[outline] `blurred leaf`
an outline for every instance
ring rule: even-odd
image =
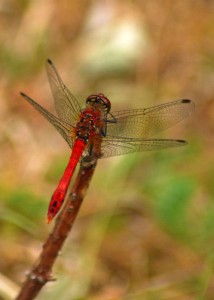
[[[36,221],[31,221],[30,218],[25,217],[20,213],[15,212],[14,210],[8,209],[3,209],[2,213],[1,214],[0,220],[5,221],[3,222],[8,222],[18,227],[24,231],[29,233],[31,235],[38,237],[38,228],[35,222]]]
[[[165,181],[161,184],[156,186],[152,201],[154,210],[158,218],[166,227],[168,231],[181,237],[187,238],[192,230],[192,226],[188,219],[188,213],[191,203],[191,197],[196,187],[196,183],[190,178],[186,178],[178,177],[174,175],[165,179]]]
[[[21,224],[24,219],[23,215],[27,219],[31,220],[35,220],[39,218],[43,215],[46,208],[45,205],[46,207],[45,201],[41,198],[37,196],[26,188],[24,187],[20,187],[17,189],[15,188],[8,193],[5,197],[5,202],[7,206],[9,212],[10,210],[16,212],[13,215],[17,214],[17,218],[19,218],[19,216],[22,216],[20,222],[21,222]]]

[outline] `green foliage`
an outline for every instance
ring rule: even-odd
[[[171,233],[184,238],[188,239],[188,238],[192,231],[192,227],[188,214],[191,207],[191,202],[193,193],[196,187],[196,183],[190,178],[185,178],[179,177],[175,176],[168,177],[164,182],[158,184],[155,188],[156,192],[153,195],[152,201],[154,206],[154,211],[158,218],[166,227]]]
[[[12,190],[5,190],[4,193],[5,194],[4,199],[3,213],[1,215],[0,220],[8,222],[17,225],[25,231],[34,232],[35,234],[36,224],[36,220],[41,220],[41,218],[44,218],[44,212],[47,205],[43,199],[39,196],[37,196],[33,193],[28,188],[19,186],[19,188],[15,188]]]

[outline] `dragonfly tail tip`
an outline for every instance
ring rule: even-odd
[[[52,217],[51,216],[47,216],[46,220],[46,224],[50,224],[52,220]]]

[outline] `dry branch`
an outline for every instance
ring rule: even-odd
[[[60,252],[65,241],[72,227],[78,213],[80,207],[85,195],[96,166],[97,161],[95,159],[93,162],[87,163],[82,162],[75,182],[71,192],[65,204],[61,213],[56,220],[53,230],[44,244],[42,251],[38,260],[33,267],[31,271],[28,275],[16,299],[17,300],[29,300],[34,299],[45,284],[50,281],[53,281],[54,279],[52,275],[52,268],[57,257]]]

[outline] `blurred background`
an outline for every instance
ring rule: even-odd
[[[189,118],[158,136],[162,137],[186,139],[190,142],[186,147],[155,152],[139,153],[100,160],[77,220],[69,237],[53,269],[53,274],[58,280],[44,287],[37,299],[85,299],[89,300],[130,299],[180,299],[184,300],[201,299],[213,299],[214,287],[213,269],[214,265],[214,183],[213,137],[214,129],[214,2],[207,0],[122,1],[116,0],[85,1],[51,0],[39,1],[17,0],[0,0],[0,144],[0,228],[1,236],[0,259],[0,299],[13,299],[40,252],[45,241],[53,226],[45,224],[47,208],[51,196],[59,181],[70,156],[70,148],[50,124],[18,95],[20,91],[25,92],[47,109],[55,113],[45,69],[45,59],[51,58],[67,86],[82,104],[91,93],[103,92],[112,101],[112,112],[116,110],[147,107],[182,98],[194,99],[196,106],[195,113]]]

